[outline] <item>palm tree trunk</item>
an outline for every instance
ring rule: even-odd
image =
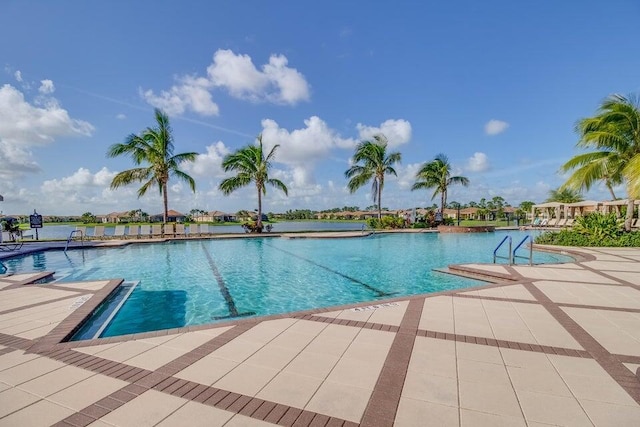
[[[628,200],[627,205],[627,210],[625,219],[624,226],[625,231],[630,232],[631,230],[631,225],[633,220],[634,206],[634,199],[630,197],[626,200]]]
[[[258,232],[262,232],[262,193],[261,188],[258,188],[258,213],[256,227],[257,225],[257,230]]]
[[[378,185],[377,191],[378,193],[377,197],[378,207],[378,219],[381,223],[381,198],[382,184],[379,180]]]
[[[444,212],[446,201],[446,191],[442,190],[444,191],[441,191],[441,212],[443,220],[444,220]]]
[[[607,181],[606,185],[612,197],[612,201],[616,200],[617,199],[614,192],[612,187],[610,183],[608,182]]]
[[[164,224],[166,224],[168,220],[168,203],[167,188],[167,184],[165,181],[162,185],[163,198],[164,208]]]

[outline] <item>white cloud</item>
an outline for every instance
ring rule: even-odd
[[[467,166],[467,170],[474,172],[483,172],[489,170],[490,166],[488,156],[484,153],[480,152],[476,152],[473,156],[468,159]]]
[[[230,151],[221,140],[206,147],[206,153],[199,154],[194,162],[186,163],[184,165],[184,169],[190,174],[202,177],[222,177],[224,174],[221,164],[224,156],[230,153]]]
[[[252,59],[247,55],[236,54],[230,50],[219,50],[214,53],[213,62],[206,70],[210,81],[213,86],[226,88],[232,96],[253,101],[268,101],[273,103],[294,105],[301,101],[307,101],[310,97],[310,88],[304,76],[294,68],[288,67],[288,59],[283,55],[270,55],[269,63],[262,66],[262,71],[258,70],[253,63]]]
[[[118,120],[122,120],[126,119],[126,115],[122,113],[120,113],[116,115],[116,117]]]
[[[151,105],[161,109],[170,115],[179,115],[189,110],[202,115],[209,116],[219,115],[219,106],[213,101],[209,88],[210,84],[206,79],[189,76],[185,76],[178,79],[178,84],[173,86],[167,91],[162,90],[158,96],[152,90],[140,91],[141,96]]]
[[[357,127],[360,139],[365,140],[371,139],[374,135],[382,133],[387,137],[388,141],[389,147],[393,148],[406,143],[411,139],[412,129],[410,122],[402,119],[397,120],[389,119],[384,122],[378,127],[369,126],[358,123]]]
[[[43,96],[38,99],[38,105],[31,104],[24,98],[24,94],[12,86],[6,84],[0,88],[0,176],[19,177],[25,173],[39,170],[37,163],[33,160],[30,148],[36,146],[41,146],[52,143],[56,138],[70,136],[90,136],[95,128],[87,122],[71,118],[66,110],[60,107],[55,98]]]
[[[505,131],[509,127],[509,123],[499,120],[493,119],[486,123],[484,128],[487,135],[496,135],[501,133]]]
[[[14,76],[16,80],[16,81],[21,82],[23,81],[22,75],[20,70],[16,70],[18,71],[15,71]]]
[[[152,90],[140,90],[141,95],[149,104],[162,109],[171,115],[181,114],[188,110],[204,115],[217,115],[220,108],[213,102],[211,91],[217,88],[225,89],[234,97],[255,102],[271,102],[277,104],[295,105],[299,102],[310,100],[310,88],[304,76],[294,68],[288,67],[288,59],[283,55],[271,55],[268,63],[263,65],[261,70],[257,69],[249,55],[236,54],[230,50],[221,50],[215,52],[212,63],[207,67],[207,77],[187,76],[176,77],[177,83],[168,90],[164,90],[157,94]]]
[[[416,180],[416,174],[420,169],[422,165],[421,163],[415,163],[404,166],[400,165],[395,168],[398,174],[397,180],[397,184],[400,189],[405,190],[410,190]]]
[[[41,94],[45,94],[46,95],[51,94],[55,91],[55,87],[52,81],[47,79],[45,80],[41,80],[41,84],[38,90]]]
[[[353,139],[344,139],[334,130],[329,127],[326,122],[315,115],[304,121],[305,127],[291,131],[280,127],[277,122],[271,119],[262,120],[262,131],[263,143],[267,152],[276,144],[280,145],[276,158],[278,162],[293,165],[308,165],[327,157],[333,148],[350,148],[356,145]]]

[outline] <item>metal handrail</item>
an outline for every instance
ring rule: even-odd
[[[533,241],[531,235],[526,235],[523,239],[516,247],[513,251],[512,255],[512,259],[518,258],[529,259],[529,266],[533,265]],[[529,255],[528,257],[524,256],[517,256],[516,253],[519,248],[527,241],[528,238],[530,240],[529,251]]]
[[[3,269],[2,274],[4,274],[8,271],[8,267],[0,260],[0,267],[4,268]]]
[[[81,242],[82,246],[84,246],[84,242],[83,237],[84,235],[82,230],[72,230],[67,240],[65,247],[64,252],[66,252],[68,248],[70,242],[73,238],[76,233],[79,233],[81,238]]]
[[[509,263],[509,265],[513,264],[512,253],[512,240],[511,236],[507,235],[497,246],[494,250],[493,253],[493,262],[495,265],[497,257],[498,258],[505,259],[508,259]],[[509,242],[509,249],[508,253],[509,255],[508,257],[500,256],[497,255],[497,252],[499,249],[504,243],[504,242],[508,240]]]

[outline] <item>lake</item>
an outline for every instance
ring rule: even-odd
[[[305,221],[283,221],[272,223],[273,227],[272,231],[277,233],[284,232],[321,231],[352,231],[361,230],[365,222],[327,222]],[[40,239],[67,239],[72,231],[76,229],[76,225],[44,225],[43,228],[38,229],[38,235]],[[210,226],[209,231],[215,234],[244,233],[244,229],[239,225],[229,225],[227,226]],[[114,227],[105,227],[105,235],[109,236],[114,233]],[[93,235],[93,227],[87,227],[87,235]],[[35,229],[27,232],[35,236]],[[188,231],[188,224],[186,227]]]

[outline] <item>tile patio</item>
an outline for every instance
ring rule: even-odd
[[[581,255],[576,262],[554,266],[513,266],[472,264],[450,267],[452,272],[493,278],[494,283],[474,288],[351,306],[104,339],[70,343],[60,342],[75,327],[121,280],[41,285],[24,284],[43,276],[35,273],[0,277],[0,426],[255,426],[272,425],[295,426],[550,426],[640,426],[640,313],[640,249],[573,249]]]

